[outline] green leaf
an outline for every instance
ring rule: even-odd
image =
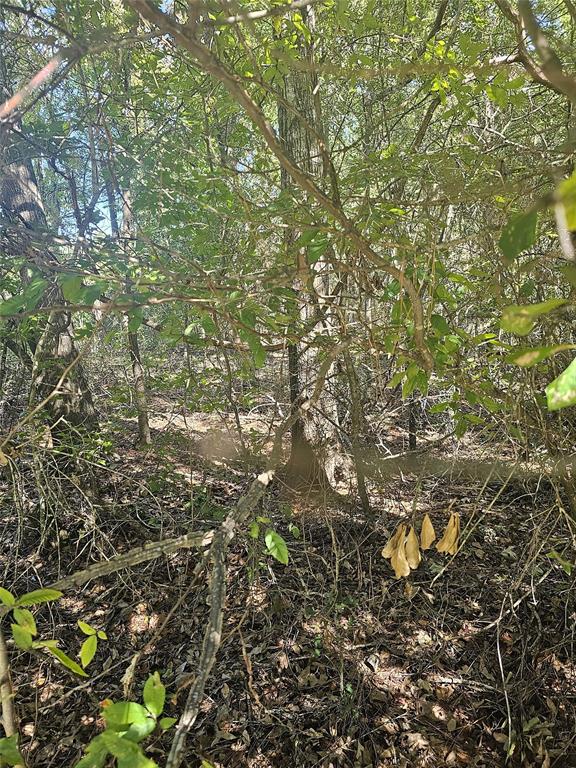
[[[317,232],[312,240],[309,244],[307,249],[308,257],[308,264],[315,264],[324,254],[328,248],[329,242],[327,235],[324,233]]]
[[[18,624],[11,624],[12,634],[15,643],[17,647],[23,650],[27,650],[32,648],[33,638],[29,630],[22,627]]]
[[[109,751],[101,735],[95,737],[86,747],[85,754],[77,764],[75,768],[102,768],[105,764]]]
[[[546,392],[548,409],[552,411],[558,410],[576,404],[576,357],[565,370],[553,381],[546,387]]]
[[[41,589],[30,592],[23,595],[17,599],[16,604],[19,606],[24,606],[35,605],[55,600],[61,597],[63,593],[56,590],[46,588],[48,589]]]
[[[58,645],[58,640],[54,639],[47,639],[43,640],[38,640],[33,642],[33,648],[56,648]]]
[[[266,352],[258,336],[254,334],[247,334],[247,342],[252,353],[255,367],[259,368],[263,367],[266,361]]]
[[[9,765],[24,765],[24,760],[18,749],[18,734],[14,734],[9,737],[0,738],[0,757],[4,759],[2,760]]]
[[[124,731],[128,729],[131,724],[144,724],[149,718],[148,710],[143,706],[135,702],[128,702],[122,701],[109,705],[102,710],[102,715],[108,727],[116,731]]]
[[[128,313],[129,320],[128,321],[128,332],[135,333],[139,329],[143,322],[143,312],[141,308],[138,308]]]
[[[559,202],[563,203],[565,212],[566,224],[569,230],[576,230],[576,173],[573,173],[570,177],[559,184],[556,191],[556,196]]]
[[[165,686],[161,683],[159,672],[155,672],[149,676],[144,686],[143,693],[143,701],[148,710],[156,716],[160,715],[163,711],[165,700]]]
[[[531,247],[534,243],[536,238],[537,218],[537,211],[529,211],[523,213],[517,214],[511,217],[502,231],[499,241],[499,246],[506,259],[511,260],[515,258],[523,251]]]
[[[97,637],[101,640],[108,640],[107,634],[103,631],[102,630],[98,630],[97,633]]]
[[[299,527],[292,523],[290,523],[289,526],[289,530],[293,537],[297,539],[299,539],[301,534]]]
[[[101,735],[102,740],[110,753],[118,759],[118,768],[150,768],[156,768],[156,763],[146,757],[139,746],[133,742],[120,736],[112,731],[105,730]]]
[[[4,588],[0,587],[0,602],[6,606],[11,607],[16,604],[16,600],[13,594]]]
[[[256,521],[252,521],[249,528],[249,536],[253,539],[258,539],[260,531],[260,527],[258,523]]]
[[[430,319],[431,326],[435,330],[442,336],[450,334],[451,330],[450,326],[444,317],[436,314],[433,314]]]
[[[576,349],[576,345],[572,344],[561,344],[553,346],[531,347],[518,349],[511,353],[506,357],[506,361],[513,363],[522,367],[530,367],[544,360],[560,351],[571,349]]]
[[[61,274],[59,280],[64,298],[67,301],[73,304],[77,303],[81,303],[82,287],[82,276],[74,274]]]
[[[37,634],[37,630],[35,620],[33,614],[29,610],[16,607],[13,610],[13,615],[18,625],[25,629],[33,636]]]
[[[48,647],[48,651],[59,660],[62,665],[79,676],[84,677],[88,677],[87,673],[72,659],[60,649],[55,647]]]
[[[13,297],[5,301],[0,304],[0,316],[12,315],[22,311],[30,311],[34,309],[43,294],[48,283],[45,279],[35,276],[30,281],[22,294]]]
[[[267,529],[265,536],[265,542],[268,553],[282,564],[287,565],[289,560],[288,549],[285,540],[276,532],[271,529]]]
[[[567,575],[571,575],[573,568],[573,564],[562,557],[556,550],[552,550],[547,556],[552,559],[554,559],[560,564],[563,569],[567,574]]]
[[[177,718],[169,717],[164,717],[159,720],[159,725],[162,730],[167,730],[173,726],[177,721]]]
[[[80,629],[84,634],[89,636],[96,635],[96,630],[87,623],[81,620],[78,620],[77,623]]]
[[[123,735],[123,737],[137,743],[148,737],[156,728],[156,720],[153,716],[149,716],[143,723],[133,723]]]
[[[97,646],[98,642],[97,637],[95,634],[86,638],[82,645],[79,653],[79,657],[81,661],[82,667],[86,668],[92,660],[97,650]]]
[[[537,304],[529,305],[512,305],[508,306],[503,309],[501,324],[502,329],[518,335],[526,335],[531,332],[540,316],[551,312],[567,303],[567,299],[552,299]]]

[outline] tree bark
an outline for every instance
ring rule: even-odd
[[[23,354],[34,360],[31,395],[35,402],[49,398],[45,410],[51,423],[61,430],[64,425],[97,428],[97,418],[88,381],[74,342],[70,313],[57,311],[50,314],[44,324],[39,323],[32,331],[27,331]],[[0,149],[0,208],[12,226],[0,228],[0,239],[6,250],[16,258],[25,255],[27,263],[19,270],[24,285],[30,281],[32,272],[44,278],[49,284],[39,305],[66,305],[53,271],[58,265],[57,258],[36,235],[47,231],[48,226],[40,193],[31,162],[22,155],[21,147],[16,142],[8,143],[13,134],[7,128]],[[10,91],[9,85],[4,79],[2,91],[6,93]],[[0,76],[6,69],[0,65]]]
[[[278,132],[284,151],[302,169],[313,178],[319,179],[322,171],[321,151],[317,137],[322,134],[319,111],[314,95],[316,77],[313,70],[313,44],[301,42],[301,51],[311,65],[309,71],[291,71],[284,79],[283,99],[278,102]],[[285,469],[286,478],[290,485],[298,486],[303,485],[327,488],[334,485],[335,479],[338,414],[335,400],[325,386],[317,407],[305,410],[303,415],[295,420],[291,429],[290,457]],[[330,277],[327,264],[321,259],[309,264],[305,247],[296,251],[294,296],[305,296],[299,307],[299,320],[306,325],[317,318],[316,323],[306,339],[288,347],[288,364],[291,410],[294,415],[313,389],[317,371],[320,363],[317,351],[309,344],[318,328],[323,326],[323,334],[330,333],[323,305],[330,292]],[[288,173],[281,168],[281,189],[298,194]],[[285,248],[291,252],[300,233],[292,229],[285,235]],[[309,29],[314,29],[313,8],[304,11]],[[327,379],[334,373],[330,370]]]

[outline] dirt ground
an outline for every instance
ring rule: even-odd
[[[296,498],[276,483],[258,513],[288,541],[290,561],[287,567],[265,555],[263,543],[240,535],[230,548],[224,639],[189,745],[188,767],[218,768],[476,766],[511,766],[576,767],[576,680],[574,662],[575,605],[573,579],[549,553],[566,551],[571,539],[553,492],[544,481],[532,487],[404,473],[370,487],[373,518],[366,521],[352,500]],[[217,425],[218,416],[171,419],[163,412],[152,423],[156,447],[147,453],[134,449],[134,425],[129,421],[111,437],[105,465],[92,462],[94,494],[81,493],[73,469],[60,470],[46,457],[46,478],[61,491],[44,505],[42,543],[38,537],[38,497],[23,456],[18,482],[28,506],[18,509],[12,502],[7,475],[1,480],[0,584],[21,593],[146,541],[214,527],[245,490],[258,467],[239,463],[234,429]],[[60,638],[62,647],[74,657],[82,639],[76,623],[79,618],[106,632],[109,640],[101,642],[87,682],[72,676],[42,653],[34,655],[12,648],[13,677],[24,752],[30,768],[72,767],[101,726],[99,701],[123,699],[125,688],[138,698],[149,673],[158,670],[170,696],[167,714],[177,717],[195,672],[207,611],[205,578],[191,579],[197,555],[183,551],[90,583],[35,612],[40,636]],[[438,532],[446,526],[450,510],[461,514],[464,543],[455,557],[429,551],[409,578],[397,580],[381,550],[400,520],[420,522],[426,511]],[[170,732],[150,738],[147,754],[163,766],[171,740]],[[255,419],[241,426],[253,432],[251,445],[265,446],[268,428]]]

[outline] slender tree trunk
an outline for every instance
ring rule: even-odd
[[[290,484],[297,485],[304,484],[327,488],[335,483],[335,456],[337,440],[336,427],[338,418],[335,400],[325,386],[317,409],[310,409],[292,425],[290,455],[285,474]],[[294,71],[285,76],[283,98],[278,105],[279,136],[287,153],[309,174],[318,178],[321,174],[321,154],[316,135],[321,135],[318,110],[314,97],[314,71],[299,72]],[[322,259],[309,264],[305,248],[295,252],[296,272],[293,295],[305,297],[299,307],[300,320],[306,323],[318,319],[310,333],[311,339],[321,325],[324,333],[330,333],[323,306],[330,291],[329,269]],[[288,347],[288,366],[291,408],[294,413],[313,389],[319,364],[317,351],[306,344],[308,339]],[[290,253],[300,233],[292,230],[285,235],[285,246]],[[284,190],[294,189],[288,174],[282,168],[281,185]],[[313,46],[302,43],[301,48],[309,63],[313,63]],[[309,28],[313,28],[313,10],[309,8],[307,20]],[[327,380],[334,372],[329,371]]]
[[[360,435],[362,427],[362,404],[358,379],[351,357],[347,352],[345,358],[349,387],[351,403],[351,424],[352,450],[357,483],[357,489],[362,508],[366,516],[371,516],[371,511],[370,504],[367,490],[365,470],[360,441]]]
[[[139,446],[148,446],[152,444],[148,413],[147,392],[144,369],[142,363],[137,330],[131,330],[128,317],[125,318],[126,325],[128,348],[132,370],[134,394],[137,413],[139,439]],[[132,212],[130,190],[123,190],[123,211],[121,237],[123,239],[125,254],[129,254],[129,241],[134,235],[134,221]],[[128,280],[126,288],[128,295],[131,289],[131,284]]]

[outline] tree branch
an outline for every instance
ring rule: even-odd
[[[221,82],[232,97],[245,111],[282,167],[291,177],[301,190],[307,193],[331,216],[340,224],[345,234],[364,258],[379,269],[396,279],[409,296],[412,304],[414,317],[414,340],[423,366],[427,371],[433,368],[433,359],[425,343],[424,330],[424,310],[417,288],[402,270],[390,264],[380,257],[339,205],[336,205],[332,199],[321,190],[314,180],[287,156],[271,125],[260,108],[244,88],[239,77],[225,67],[210,49],[191,36],[191,31],[162,12],[149,0],[123,0],[147,20],[156,25],[165,33],[171,35],[177,44],[191,53],[203,70]]]

